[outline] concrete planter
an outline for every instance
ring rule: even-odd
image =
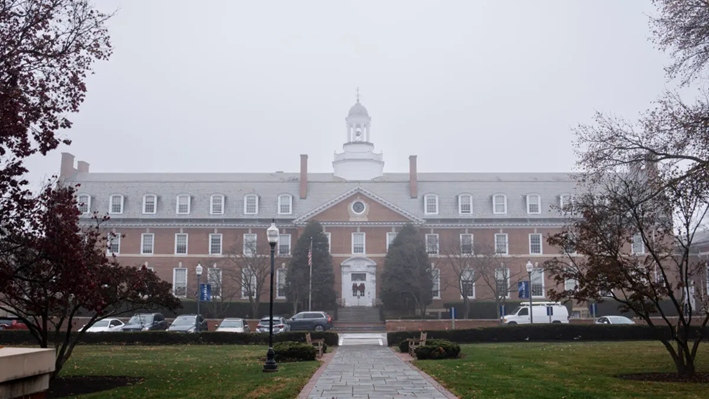
[[[0,347],[0,399],[20,398],[25,399],[43,399],[49,387],[50,375],[55,371],[55,349],[16,348]]]

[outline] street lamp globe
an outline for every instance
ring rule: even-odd
[[[276,226],[274,222],[272,222],[270,227],[267,230],[267,237],[269,244],[274,245],[278,242],[279,236],[279,230]]]
[[[531,273],[533,271],[534,267],[534,265],[528,259],[528,262],[526,264],[526,269],[528,273]]]
[[[199,263],[198,262],[197,267],[195,270],[197,273],[197,277],[201,276],[202,274],[202,270],[204,270],[201,263]]]

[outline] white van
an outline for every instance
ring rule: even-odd
[[[533,302],[533,324],[563,323],[569,323],[569,316],[568,309],[563,305],[557,302]],[[530,324],[529,304],[521,304],[509,314],[502,318],[504,324]],[[550,311],[547,310],[549,307]]]

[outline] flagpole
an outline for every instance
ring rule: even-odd
[[[312,238],[311,236],[310,248],[309,265],[310,269],[309,274],[309,297],[308,310],[312,312],[311,304],[312,306],[312,257],[313,243]]]

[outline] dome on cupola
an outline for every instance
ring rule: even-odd
[[[358,116],[369,117],[367,109],[360,103],[358,98],[356,103],[350,109],[348,115],[348,117]]]

